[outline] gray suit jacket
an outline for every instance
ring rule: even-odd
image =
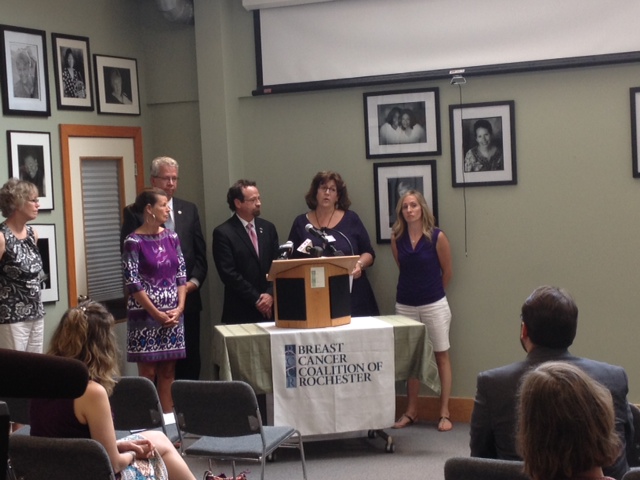
[[[470,440],[471,456],[512,460],[521,460],[516,452],[515,437],[517,425],[517,394],[521,379],[528,370],[546,361],[564,361],[574,364],[610,390],[613,398],[616,417],[616,429],[623,444],[623,452],[614,465],[604,469],[604,474],[620,480],[628,468],[626,453],[626,446],[632,444],[634,432],[632,416],[627,399],[628,387],[627,375],[623,368],[592,360],[573,356],[565,349],[551,349],[537,347],[529,353],[524,361],[519,362],[480,373],[477,378],[477,389],[470,429]]]

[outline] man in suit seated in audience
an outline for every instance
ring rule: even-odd
[[[610,390],[614,403],[616,418],[616,429],[623,446],[620,455],[614,464],[604,469],[604,474],[620,480],[629,467],[626,458],[626,446],[632,444],[634,432],[631,413],[627,399],[628,387],[627,375],[623,368],[584,358],[574,356],[567,351],[576,336],[578,309],[573,299],[565,290],[549,286],[537,287],[522,305],[520,341],[527,354],[523,361],[480,373],[477,378],[477,389],[470,429],[470,440],[471,456],[512,460],[521,460],[516,451],[516,408],[518,391],[523,375],[535,366],[548,361],[565,361],[575,365]]]

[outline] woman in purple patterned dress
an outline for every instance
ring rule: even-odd
[[[142,191],[136,199],[133,209],[144,217],[144,223],[125,239],[123,247],[123,268],[126,287],[129,293],[127,307],[128,311],[127,360],[138,364],[138,373],[156,383],[163,410],[166,414],[172,411],[171,385],[175,377],[175,363],[186,356],[183,315],[186,292],[186,270],[178,236],[174,231],[166,229],[162,226],[170,215],[166,193],[158,188]]]

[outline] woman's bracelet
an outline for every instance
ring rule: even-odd
[[[365,269],[365,265],[364,264],[361,260],[357,260],[356,263],[358,265],[359,265],[361,270],[364,270]]]
[[[135,451],[133,450],[129,450],[131,451],[124,452],[132,455],[132,459],[129,465],[133,463],[134,463],[137,458],[137,455]]]

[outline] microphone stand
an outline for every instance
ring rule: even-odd
[[[349,244],[351,251],[351,255],[355,255],[353,246],[351,242],[347,236],[342,232],[336,229],[326,229],[328,230],[339,233],[347,242]],[[344,253],[341,252],[341,255],[344,256]]]

